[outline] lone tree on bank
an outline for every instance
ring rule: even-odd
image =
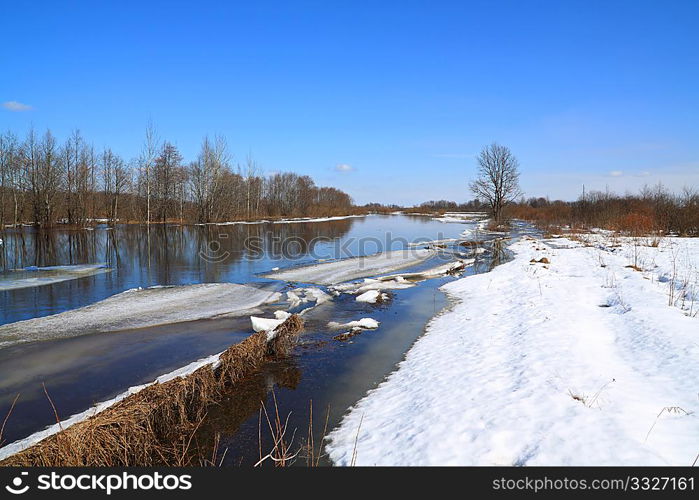
[[[493,219],[496,224],[501,222],[503,215],[503,210],[506,205],[516,200],[522,193],[519,187],[519,164],[509,148],[494,143],[482,149],[478,157],[478,178],[470,184],[470,188],[474,195],[486,203],[490,208]]]

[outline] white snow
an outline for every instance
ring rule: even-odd
[[[690,316],[691,303],[669,305],[670,274],[685,276],[696,298],[696,267],[699,260],[699,239],[668,238],[656,248],[643,246],[642,273],[629,268],[635,251],[630,240],[599,242],[590,247],[563,237],[545,241],[523,240],[511,246],[517,257],[487,273],[459,279],[442,287],[456,302],[451,310],[433,319],[395,372],[352,408],[329,437],[327,451],[335,464],[350,465],[356,440],[356,465],[691,465],[699,451],[699,316]],[[546,257],[551,264],[529,262]]]
[[[378,301],[379,297],[385,297],[379,290],[369,290],[357,296],[355,300],[358,302],[375,303]]]
[[[480,212],[447,212],[443,215],[438,217],[434,217],[434,221],[435,220],[446,223],[471,223],[475,222],[480,221],[487,217],[487,214]]]
[[[160,286],[143,289],[134,289],[123,292],[91,305],[57,314],[13,323],[0,326],[0,347],[24,342],[74,336],[96,332],[107,332],[225,316],[240,316],[262,304],[278,300],[281,294],[249,286],[230,283],[213,283],[178,286]]]
[[[358,328],[367,329],[374,329],[378,328],[380,323],[376,320],[371,318],[362,318],[362,319],[341,324],[337,322],[329,322],[327,327],[333,330],[346,329]]]
[[[332,300],[331,296],[320,289],[315,287],[309,287],[307,288],[296,288],[287,292],[286,291],[287,301],[290,303],[291,307],[296,307],[307,302],[314,301],[316,306]]]
[[[12,290],[47,285],[113,271],[113,269],[103,264],[91,264],[87,265],[58,266],[40,267],[32,267],[25,269],[18,269],[3,276],[0,280],[0,291]]]
[[[424,246],[432,247],[446,245],[460,241],[455,238],[449,238],[447,239],[427,240],[408,243],[409,247],[426,247]]]
[[[377,279],[382,280],[392,280],[398,277],[405,279],[416,280],[421,280],[430,279],[446,275],[448,273],[463,269],[465,267],[474,263],[476,259],[465,259],[453,261],[425,270],[412,273],[404,273],[397,275],[392,275],[382,276]]]
[[[289,268],[267,274],[263,277],[280,280],[329,285],[360,278],[384,273],[414,265],[434,255],[434,251],[423,249],[406,249],[374,254],[368,256],[348,258],[330,262]]]
[[[478,247],[471,250],[467,250],[467,254],[470,255],[480,255],[486,252],[486,249],[482,247]]]
[[[369,278],[365,279],[361,282],[348,283],[334,286],[330,288],[336,293],[345,293],[352,294],[363,293],[370,290],[385,290],[410,288],[415,286],[416,282],[406,280],[402,276],[398,275],[391,279],[385,279]]]
[[[256,332],[267,331],[267,341],[272,340],[276,335],[276,328],[292,315],[285,311],[279,310],[274,313],[275,318],[264,318],[252,316],[250,317],[253,330]]]
[[[240,225],[261,224],[266,223],[279,224],[323,222],[361,217],[366,217],[366,215],[363,214],[359,215],[336,216],[313,218],[308,217],[306,218],[296,218],[276,220],[267,220],[245,221],[233,221],[217,223],[212,223],[212,225],[226,226],[227,225]]]
[[[286,317],[278,318],[280,317],[270,318],[266,318],[251,316],[250,319],[251,319],[252,327],[255,332],[266,331],[272,330],[278,326],[285,321]],[[282,310],[277,312],[283,312]]]
[[[451,272],[463,269],[466,266],[474,263],[475,259],[467,259],[453,261],[431,268],[421,271],[409,273],[390,274],[373,278],[367,278],[360,282],[345,283],[330,287],[331,291],[352,294],[362,294],[369,291],[377,291],[395,289],[403,289],[413,287],[417,282],[443,276]]]

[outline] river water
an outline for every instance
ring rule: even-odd
[[[46,285],[0,290],[0,325],[83,307],[129,289],[159,285],[183,285],[201,283],[244,283],[282,291],[288,284],[260,276],[273,269],[404,248],[417,241],[457,238],[466,229],[471,239],[489,239],[477,231],[475,222],[443,222],[424,216],[372,216],[312,222],[188,226],[99,226],[91,230],[64,230],[38,231],[32,228],[8,229],[2,235],[0,283],[17,283],[37,271],[24,268],[104,263],[108,271]],[[260,400],[272,409],[274,397],[283,416],[289,415],[289,429],[297,429],[296,445],[308,435],[309,407],[313,405],[315,441],[320,443],[327,412],[329,429],[338,422],[344,412],[390,373],[422,332],[428,320],[449,305],[438,287],[454,277],[448,276],[420,282],[416,287],[392,291],[392,301],[379,305],[357,302],[354,296],[344,294],[306,314],[306,329],[293,356],[267,366],[264,371],[229,392],[225,401],[212,410],[197,439],[217,444],[225,465],[253,465],[259,456],[258,431]],[[24,437],[54,422],[53,411],[44,392],[44,383],[62,419],[82,411],[97,402],[110,399],[131,386],[142,384],[195,360],[216,353],[245,338],[252,332],[248,317],[202,320],[20,344],[0,349],[0,417],[4,417],[16,395],[21,394],[2,435],[5,444]],[[382,325],[342,343],[332,339],[338,333],[327,328],[328,321],[346,322],[366,317],[378,320]],[[464,275],[489,271],[499,253],[490,251],[464,270]],[[270,304],[269,309],[281,308],[284,304]],[[426,262],[412,269],[435,265]],[[263,435],[263,448],[270,443]]]

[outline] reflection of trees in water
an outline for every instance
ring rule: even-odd
[[[192,281],[218,281],[230,266],[245,258],[258,258],[263,254],[268,256],[292,258],[308,254],[317,243],[343,237],[350,230],[353,220],[342,220],[311,223],[204,226],[155,225],[148,227],[136,225],[117,225],[112,229],[76,230],[21,228],[4,231],[1,258],[3,271],[30,266],[72,265],[104,262],[112,267],[126,268],[139,274],[143,284],[168,284],[181,282],[183,273],[193,273]],[[203,259],[200,252],[210,255],[214,259]]]
[[[353,221],[346,219],[334,221],[320,222],[309,224],[292,224],[274,225],[265,232],[261,241],[263,251],[271,257],[291,259],[297,258],[313,252],[316,245],[343,237],[351,228]]]
[[[57,230],[38,229],[31,227],[26,227],[5,231],[2,235],[3,240],[2,251],[2,270],[9,270],[33,266],[45,266],[79,264],[95,262],[94,257],[99,246],[99,236],[93,231]]]
[[[503,238],[500,238],[493,241],[492,250],[492,257],[490,261],[489,267],[489,271],[493,269],[497,266],[510,260],[511,256],[511,252],[507,248],[506,244],[507,240]]]
[[[434,222],[434,218],[432,215],[428,215],[412,214],[407,213],[402,216],[409,218],[412,222],[417,222],[425,224],[432,223]],[[385,217],[387,218],[392,216],[390,215],[386,215],[381,217]]]
[[[229,254],[231,259],[236,260],[243,258],[254,258],[259,257],[257,250],[261,250],[264,254],[274,257],[292,257],[309,253],[317,243],[342,237],[348,232],[352,224],[351,220],[332,221],[309,223],[238,225],[215,226],[198,226],[199,248],[214,251],[220,254]]]

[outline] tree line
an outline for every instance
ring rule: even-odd
[[[677,234],[687,236],[699,236],[699,191],[688,186],[679,193],[673,193],[660,183],[654,186],[646,186],[637,194],[628,193],[622,196],[608,191],[599,191],[583,192],[577,200],[570,202],[558,200],[552,202],[546,198],[531,198],[527,200],[522,199],[508,208],[508,216],[536,222],[544,228],[566,226],[575,229],[603,228],[630,233],[650,233]]]
[[[267,177],[252,157],[247,157],[244,164],[234,163],[226,140],[223,136],[205,137],[195,160],[187,163],[174,143],[158,139],[154,126],[148,125],[139,157],[127,160],[108,147],[98,150],[76,130],[61,144],[49,130],[39,135],[32,127],[22,139],[10,131],[0,134],[0,227],[29,223],[41,226],[63,223],[80,226],[99,220],[148,223],[173,221],[205,223],[246,219],[339,215],[351,213],[355,208],[351,197],[339,189],[317,186],[311,177],[290,173],[276,173]]]

